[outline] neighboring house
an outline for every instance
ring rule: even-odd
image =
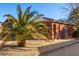
[[[44,17],[42,17],[37,20],[44,22],[47,26],[48,28],[48,38],[51,39],[59,39],[68,38],[72,38],[73,32],[76,31],[76,27],[74,26],[75,25],[69,22],[63,22],[56,20]]]

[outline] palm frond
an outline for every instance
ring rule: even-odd
[[[33,33],[31,34],[34,39],[46,39],[48,38],[44,35],[39,33]]]
[[[34,16],[29,19],[28,24],[32,24],[32,23],[36,22],[37,19],[43,16],[43,14],[35,14]]]
[[[24,12],[22,16],[23,25],[24,25],[28,22],[30,15],[29,17],[30,13],[31,6],[29,6]]]
[[[40,28],[40,27],[44,29],[46,28],[45,24],[44,23],[39,21],[40,22],[36,22],[32,24],[35,28]]]
[[[17,9],[18,19],[20,23],[21,25],[22,23],[22,17],[21,19],[22,15],[22,11],[19,3],[17,6]]]
[[[18,23],[18,20],[16,18],[9,14],[5,14],[7,15],[4,15],[4,17],[8,17],[8,20],[12,20],[14,22]]]

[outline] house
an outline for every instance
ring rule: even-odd
[[[74,24],[69,22],[63,22],[49,18],[43,17],[39,18],[38,20],[43,22],[45,25],[46,23],[46,25],[48,28],[48,38],[51,39],[59,39],[68,38],[72,38],[74,31],[76,31],[76,28]]]

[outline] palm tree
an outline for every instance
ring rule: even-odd
[[[3,15],[7,17],[7,21],[3,23],[4,31],[2,31],[6,34],[4,35],[5,37],[4,41],[10,37],[11,37],[12,33],[15,37],[15,38],[18,42],[18,46],[23,47],[24,47],[26,42],[24,41],[27,39],[33,39],[31,38],[36,39],[47,39],[47,37],[43,34],[38,31],[39,27],[40,28],[46,29],[45,25],[41,22],[37,21],[38,18],[44,15],[42,14],[37,13],[39,12],[31,11],[33,12],[30,11],[31,7],[28,7],[23,13],[20,6],[20,4],[18,4],[17,7],[17,18],[16,18],[10,14],[5,15]]]

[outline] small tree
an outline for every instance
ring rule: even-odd
[[[64,8],[64,9],[69,12],[68,21],[73,23],[76,27],[79,27],[79,3],[71,3],[66,5],[69,6]]]

